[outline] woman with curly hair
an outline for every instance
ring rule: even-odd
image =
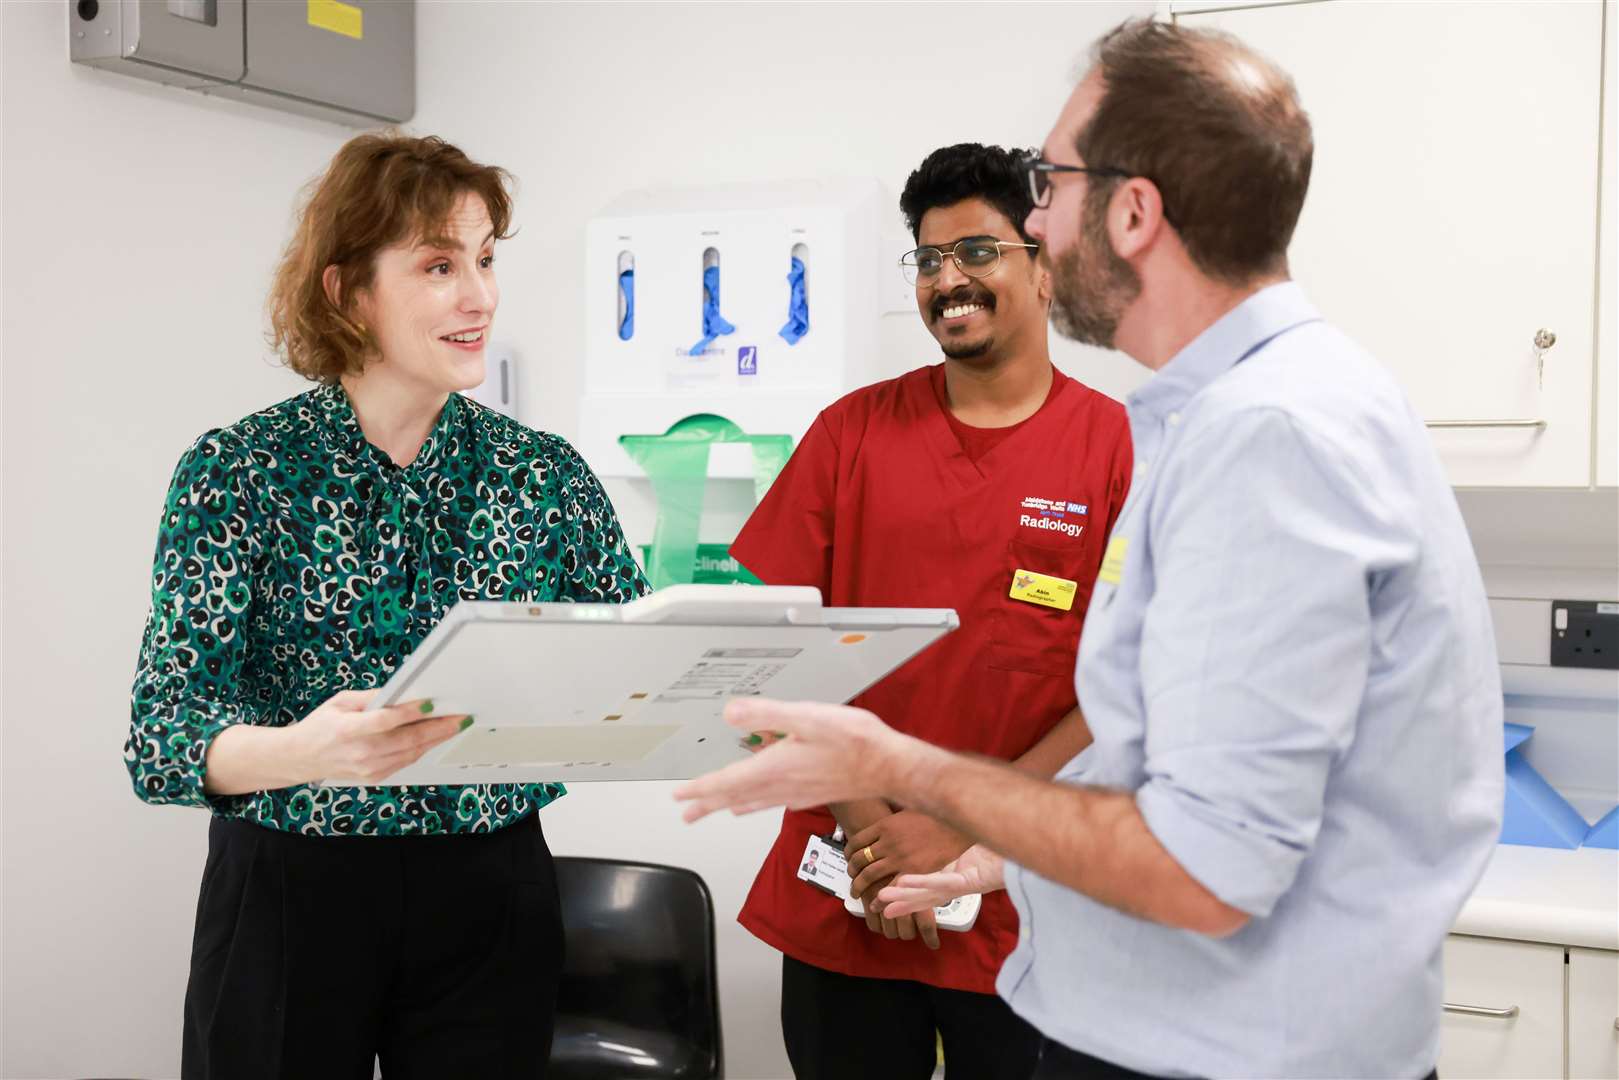
[[[457,600],[626,602],[648,591],[609,501],[584,461],[564,439],[531,430],[460,395],[484,380],[484,350],[498,303],[494,246],[510,234],[509,176],[438,139],[368,133],[346,143],[311,189],[269,297],[271,338],[291,367],[319,386],[198,439],[179,461],[164,507],[124,759],[143,800],[206,807],[212,812],[185,1003],[184,1077],[371,1077],[378,1056],[387,1077],[541,1077],[549,1054],[562,935],[553,866],[536,811],[565,792],[560,783],[387,787],[387,778],[477,719],[440,713],[429,700],[372,708],[378,689]],[[366,786],[321,787],[332,776],[360,778]]]

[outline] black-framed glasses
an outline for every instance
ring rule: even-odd
[[[1051,176],[1060,173],[1078,173],[1111,178],[1127,179],[1140,174],[1109,166],[1081,166],[1052,163],[1037,155],[1031,155],[1026,161],[1025,168],[1035,208],[1043,208],[1049,205],[1052,187]],[[1163,219],[1178,230],[1175,220],[1170,214],[1166,204],[1162,209]]]
[[[1025,162],[1030,191],[1036,208],[1049,205],[1052,187],[1051,176],[1057,173],[1078,173],[1105,177],[1128,178],[1134,174],[1121,169],[1105,166],[1090,167],[1052,163],[1040,157],[1031,157]]]
[[[961,272],[970,278],[983,278],[993,273],[1001,262],[1003,248],[1037,249],[1039,244],[1003,241],[990,236],[963,238],[948,248],[920,247],[903,255],[900,260],[902,271],[910,284],[933,284],[943,268],[946,256],[950,257]]]

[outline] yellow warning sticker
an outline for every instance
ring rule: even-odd
[[[1104,582],[1115,585],[1120,583],[1129,541],[1128,537],[1116,536],[1111,538],[1105,552],[1103,561],[1097,578]]]
[[[307,0],[307,20],[309,25],[358,40],[363,39],[363,10],[358,6],[334,0]]]
[[[1014,574],[1009,598],[1067,611],[1072,609],[1077,589],[1075,581],[1018,569]]]

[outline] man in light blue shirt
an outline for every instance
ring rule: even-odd
[[[1110,541],[1118,558],[1091,603],[1076,675],[1095,744],[1058,774],[1057,780],[1131,792],[1148,831],[1195,880],[1248,918],[1239,933],[1217,940],[1134,918],[1015,865],[1004,876],[1022,920],[1021,944],[1000,972],[998,992],[1050,1039],[1129,1069],[1159,1075],[1419,1077],[1437,1059],[1441,943],[1494,848],[1501,807],[1501,691],[1485,601],[1463,525],[1420,422],[1386,373],[1314,310],[1294,283],[1263,288],[1197,337],[1128,402],[1138,463],[1133,491]]]
[[[1076,686],[1095,742],[1048,783],[906,739],[861,710],[752,701],[732,705],[733,723],[789,735],[755,759],[687,785],[688,814],[881,795],[940,818],[980,841],[945,872],[897,880],[882,896],[895,916],[964,892],[1006,886],[1021,915],[1021,943],[1001,971],[997,990],[1049,1040],[1036,1076],[1424,1076],[1438,1059],[1442,942],[1494,849],[1502,807],[1501,690],[1486,597],[1459,512],[1422,424],[1387,371],[1324,320],[1287,276],[1286,249],[1307,187],[1314,142],[1290,79],[1267,60],[1223,34],[1131,22],[1107,37],[1030,172],[1038,207],[1027,223],[1054,272],[1053,320],[1069,336],[1121,349],[1158,373],[1128,403],[1136,456],[1134,487],[1112,535],[1082,636]]]

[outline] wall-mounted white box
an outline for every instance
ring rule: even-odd
[[[614,200],[587,225],[586,359],[579,448],[596,472],[606,476],[640,476],[641,471],[617,443],[622,434],[661,434],[685,417],[706,412],[724,416],[750,434],[787,434],[798,440],[823,407],[875,377],[881,300],[879,287],[881,186],[874,180],[826,180],[630,192]],[[689,351],[703,336],[703,267],[717,258],[720,271],[720,313],[737,328],[696,355]],[[789,315],[791,261],[796,252],[805,264],[810,331],[792,345],[779,334]],[[745,444],[713,447],[710,476],[752,477],[751,451]],[[634,333],[621,339],[621,271],[632,264],[634,272]]]

